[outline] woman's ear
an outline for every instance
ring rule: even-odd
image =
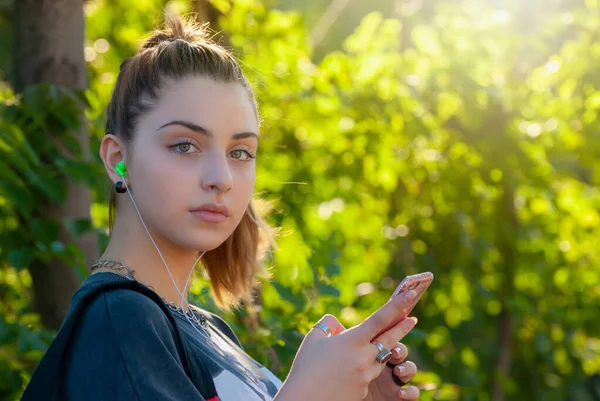
[[[112,134],[108,134],[103,137],[100,148],[100,156],[104,164],[107,173],[113,183],[125,180],[125,178],[120,176],[117,170],[117,166],[121,161],[125,162],[125,147],[122,140],[118,137]]]

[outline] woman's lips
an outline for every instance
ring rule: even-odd
[[[220,223],[226,220],[228,217],[224,214],[219,212],[215,212],[206,210],[198,210],[190,212],[195,216],[206,222],[213,223]]]
[[[224,205],[211,203],[207,203],[200,206],[191,210],[191,213],[195,216],[206,222],[214,223],[218,223],[222,222],[226,220],[229,214],[228,208]]]

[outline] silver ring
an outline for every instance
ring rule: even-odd
[[[385,364],[390,360],[392,356],[392,352],[389,349],[385,349],[379,353],[376,358],[376,361],[381,364]]]
[[[380,353],[384,351],[386,349],[382,343],[378,342],[376,343],[371,343],[377,347]]]
[[[380,363],[381,364],[385,364],[390,360],[392,356],[392,352],[388,349],[383,346],[383,344],[378,342],[379,343],[372,343],[378,348],[379,352],[376,358],[376,362]]]
[[[314,325],[315,328],[319,328],[320,329],[325,333],[327,337],[331,337],[332,333],[330,328],[324,323],[322,322],[320,322]]]

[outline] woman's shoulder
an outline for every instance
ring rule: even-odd
[[[147,296],[135,291],[128,289],[112,289],[101,294],[92,301],[87,309],[86,313],[91,314],[107,314],[112,320],[116,319],[121,322],[125,322],[130,328],[134,323],[141,322],[169,322],[165,314],[158,304]]]
[[[146,295],[130,288],[123,288],[111,285],[105,286],[106,282],[95,280],[86,280],[75,294],[73,304],[67,319],[75,319],[75,328],[72,334],[70,346],[72,353],[80,356],[93,355],[95,362],[101,362],[108,358],[111,362],[114,358],[123,359],[126,364],[138,359],[138,355],[153,356],[145,354],[150,350],[164,349],[164,352],[178,357],[177,336],[174,326],[158,303]]]
[[[81,316],[76,317],[79,322],[79,326],[85,326],[96,321],[106,330],[110,329],[115,330],[125,326],[128,331],[135,333],[150,327],[161,327],[166,328],[170,326],[169,320],[157,302],[141,292],[128,288],[119,287],[119,283],[128,283],[128,279],[116,277],[110,273],[99,273],[98,276],[106,274],[111,276],[97,277],[92,276],[85,280],[73,297],[73,304],[69,316],[74,310],[78,303],[83,302],[87,303],[81,311]]]
[[[77,323],[70,339],[61,380],[64,392],[70,396],[63,399],[120,400],[136,400],[155,399],[157,394],[163,394],[165,399],[201,400],[200,394],[188,376],[182,350],[178,349],[175,328],[159,304],[144,294],[131,289],[108,285],[102,280],[94,279],[83,283],[75,295],[71,312]],[[79,309],[75,306],[80,302],[85,302],[85,308]]]

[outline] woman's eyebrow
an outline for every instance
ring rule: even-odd
[[[204,135],[208,137],[212,137],[213,135],[211,131],[198,125],[188,121],[178,120],[173,120],[158,128],[157,131],[164,128],[169,126],[176,125],[182,126],[198,133]]]
[[[257,134],[253,132],[242,132],[244,133],[239,133],[232,135],[232,139],[234,140],[238,140],[247,138],[254,137],[258,142],[259,140],[258,134]]]
[[[191,122],[182,120],[173,120],[158,128],[157,131],[164,128],[169,126],[178,125],[186,128],[203,135],[209,137],[213,137],[213,133],[209,130],[205,128]],[[233,134],[231,138],[234,140],[238,140],[253,137],[258,141],[259,139],[258,134],[254,132],[244,132]]]

